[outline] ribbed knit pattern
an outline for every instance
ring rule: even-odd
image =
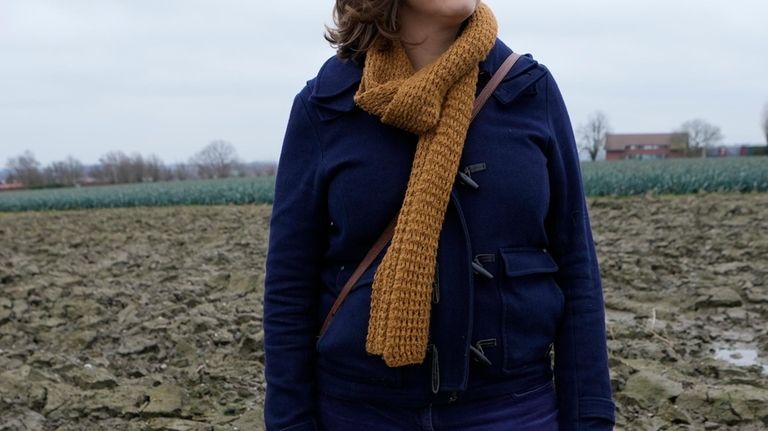
[[[374,276],[366,348],[367,352],[382,356],[386,364],[391,367],[422,363],[426,357],[429,331],[432,288],[439,237],[470,121],[479,69],[478,64],[485,59],[495,43],[497,32],[497,22],[489,7],[481,2],[461,34],[435,62],[415,72],[401,44],[397,41],[388,49],[377,47],[369,50],[366,57],[361,84],[355,96],[356,103],[368,112],[379,117],[384,123],[418,134],[419,138],[403,204],[399,212],[393,238]]]

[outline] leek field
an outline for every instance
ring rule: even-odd
[[[581,164],[585,191],[589,196],[628,196],[648,193],[665,194],[683,194],[703,192],[761,192],[768,191],[768,157],[746,157],[695,159],[638,160],[587,162]]]
[[[629,196],[649,193],[658,194],[683,194],[703,192],[768,192],[768,157],[754,157],[695,159],[641,160],[581,162],[585,191],[588,196]],[[180,205],[248,204],[272,203],[275,177],[260,177],[164,182],[103,186],[0,192],[0,211],[10,211]]]
[[[150,206],[239,204],[258,203],[272,203],[275,176],[257,177],[177,181],[65,188],[13,191],[0,193],[0,211],[47,210]]]

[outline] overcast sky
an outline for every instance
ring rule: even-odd
[[[157,154],[166,163],[184,161],[210,141],[221,138],[233,143],[244,160],[277,160],[292,98],[334,52],[322,38],[324,24],[330,24],[332,0],[0,0],[0,164],[29,148],[43,164],[72,155],[86,163],[93,163],[108,150]],[[768,100],[768,0],[703,1],[699,0],[541,0],[537,1],[487,0],[499,20],[500,36],[515,52],[528,53],[551,69],[564,95],[575,128],[596,108],[605,111],[615,133],[669,132],[686,120],[700,117],[721,127],[728,144],[765,142],[759,126],[760,111]]]

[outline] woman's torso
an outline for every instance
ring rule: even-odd
[[[558,268],[547,252],[546,220],[550,196],[547,160],[550,130],[544,90],[546,69],[525,55],[508,75],[469,128],[458,170],[467,176],[457,174],[439,243],[436,295],[433,299],[430,349],[424,364],[389,369],[378,356],[367,355],[365,348],[371,282],[381,255],[357,282],[326,333],[317,343],[319,388],[340,397],[374,399],[416,405],[427,401],[448,402],[461,394],[478,397],[523,388],[551,378],[549,353],[557,324],[563,312],[563,294],[551,275]],[[347,279],[388,222],[397,214],[404,196],[418,137],[380,122],[377,118],[354,106],[352,98],[360,78],[361,67],[332,58],[302,92],[322,150],[321,182],[327,201],[329,223],[320,296],[319,325]],[[481,67],[480,88],[511,51],[499,40]]]

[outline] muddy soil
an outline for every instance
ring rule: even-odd
[[[0,430],[262,430],[263,372],[261,300],[270,208],[266,205],[238,206],[146,208],[0,214]],[[768,430],[768,193],[588,199],[605,288],[612,381],[618,406],[618,430]]]

